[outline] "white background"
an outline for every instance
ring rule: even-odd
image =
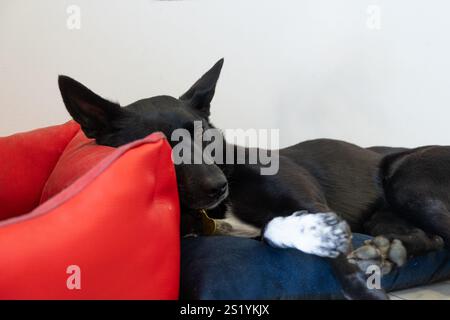
[[[322,137],[342,139],[365,146],[374,145],[412,146],[428,144],[450,144],[449,124],[450,114],[450,1],[374,0],[299,0],[183,1],[39,0],[0,0],[0,135],[61,123],[69,119],[61,100],[57,86],[57,74],[68,74],[103,96],[125,105],[141,98],[162,94],[179,96],[219,58],[225,57],[225,64],[213,103],[212,120],[220,128],[279,128],[283,146],[303,140]],[[68,30],[66,23],[69,15],[65,10],[73,4],[81,8],[81,30]],[[380,30],[367,27],[369,5],[377,5],[381,11]]]

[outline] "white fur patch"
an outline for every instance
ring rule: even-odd
[[[227,206],[227,210],[225,214],[226,219],[219,219],[215,221],[220,225],[223,224],[230,226],[227,228],[218,228],[222,231],[218,234],[224,235],[228,235],[240,237],[251,238],[260,236],[261,232],[261,229],[248,224],[244,222],[234,215],[231,206]]]
[[[272,246],[282,248],[294,248],[302,251],[306,253],[313,254],[324,257],[336,257],[341,253],[345,253],[349,250],[351,233],[347,223],[339,218],[333,213],[321,213],[309,214],[304,211],[300,211],[286,217],[278,217],[271,220],[268,224],[264,232],[264,237]]]

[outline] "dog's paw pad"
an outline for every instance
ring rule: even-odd
[[[386,238],[382,236],[378,236],[370,240],[365,241],[365,244],[352,252],[348,256],[349,262],[356,264],[364,273],[370,266],[378,266],[383,274],[387,274],[395,267],[400,267],[406,263],[407,257],[407,252],[401,241],[396,239],[390,241]]]
[[[299,249],[304,252],[324,257],[336,258],[340,253],[347,254],[350,247],[351,233],[348,224],[333,213],[323,213],[309,214],[302,211],[301,214],[297,212],[287,217],[278,217],[270,221],[265,230],[264,237],[272,246],[285,248],[287,247]]]
[[[399,267],[405,264],[407,259],[407,252],[405,248],[400,240],[394,239],[391,243],[391,245],[388,252],[388,259],[394,263]]]
[[[359,260],[369,260],[378,259],[381,255],[380,250],[376,247],[372,245],[366,244],[358,248],[351,253],[351,256]]]

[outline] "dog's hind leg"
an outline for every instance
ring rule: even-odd
[[[421,229],[416,227],[406,220],[400,217],[388,209],[384,209],[375,212],[371,217],[364,225],[364,232],[376,238],[366,241],[362,247],[358,248],[349,255],[350,261],[358,265],[362,271],[366,271],[368,267],[375,265],[379,266],[384,274],[389,273],[394,266],[401,267],[406,261],[408,256],[417,256],[428,252],[437,250],[443,247],[443,241],[441,237],[427,234]]]
[[[411,199],[402,205],[400,213],[404,219],[416,225],[429,234],[433,235],[433,239],[439,236],[447,247],[450,247],[450,213],[447,204],[442,200],[429,196],[424,197],[411,197]]]
[[[416,256],[424,254],[428,252],[437,250],[443,248],[443,240],[440,236],[427,234],[427,233],[392,211],[388,209],[376,211],[364,225],[365,232],[375,237],[378,236],[382,236],[392,241],[396,239],[400,240],[406,249],[409,256]]]
[[[446,246],[450,246],[450,198],[448,190],[450,189],[450,147],[430,146],[387,156],[383,158],[380,168],[380,178],[387,203],[400,217],[431,235],[439,235],[444,241]]]

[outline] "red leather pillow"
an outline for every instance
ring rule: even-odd
[[[24,133],[20,133],[6,137],[0,137],[0,151],[1,155],[0,168],[0,221],[12,217],[29,212],[39,204],[42,190],[49,176],[63,151],[68,143],[79,130],[79,125],[72,120],[66,124],[39,129]]]
[[[60,188],[65,188],[30,213],[0,222],[0,299],[178,299],[179,281],[179,209],[176,179],[169,145],[162,134],[156,133],[148,137],[116,149],[98,147],[78,136],[71,143],[52,174],[55,182],[48,181],[47,197]],[[80,269],[80,289],[68,286],[73,266]],[[90,161],[83,162],[85,154],[99,150],[99,155],[91,155]],[[88,169],[87,162],[91,162],[92,168]],[[94,164],[99,158],[104,158],[98,163]],[[60,178],[68,181],[55,181]],[[76,159],[74,164],[69,159]]]

